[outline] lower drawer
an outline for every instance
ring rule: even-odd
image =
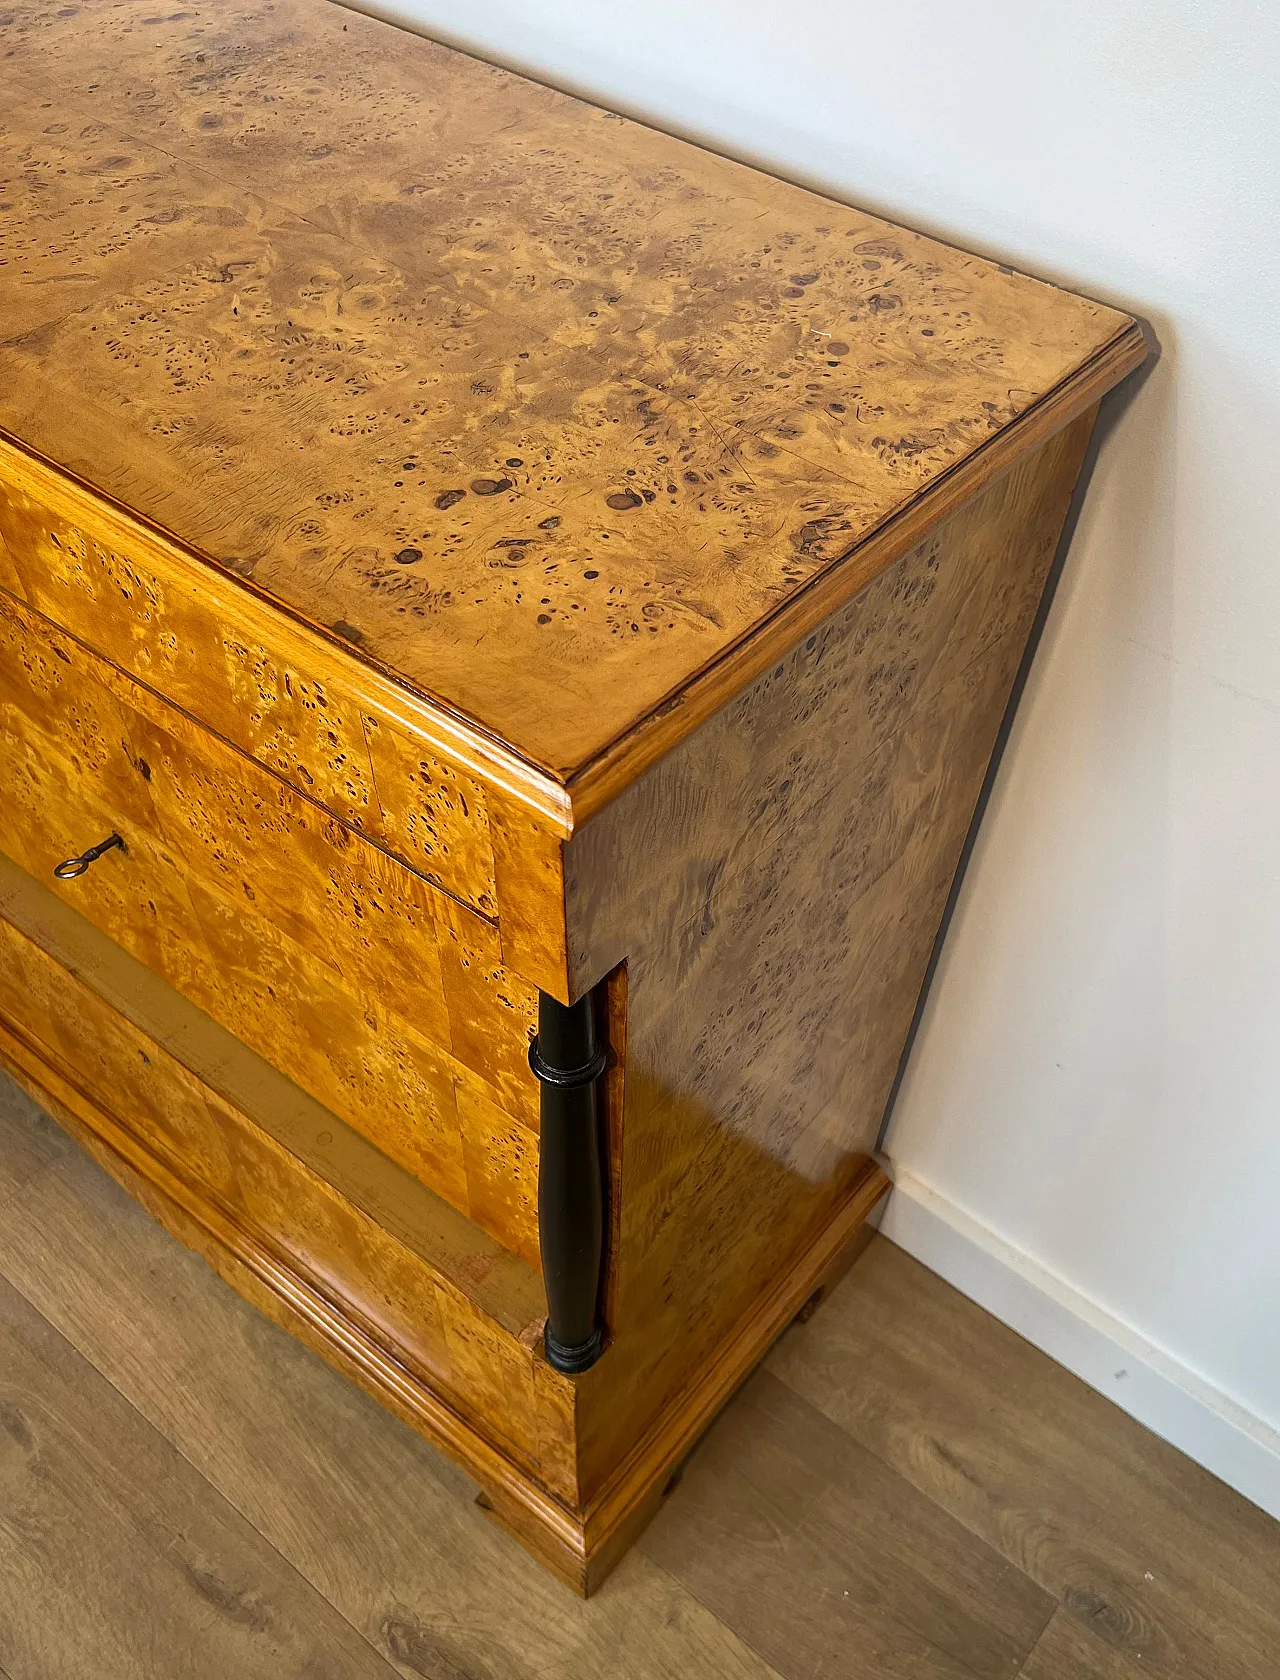
[[[3,768],[0,849],[229,1030],[512,1250],[536,1265],[537,1089],[525,1059],[536,1010],[536,992],[502,967],[495,926],[390,858],[288,786],[24,607],[0,593],[0,743]],[[117,831],[125,841],[76,879],[56,881],[54,866]]]
[[[0,1061],[61,1118],[92,1134],[109,1167],[194,1246],[241,1269],[234,1282],[258,1279],[261,1304],[292,1303],[291,1328],[332,1356],[336,1345],[346,1350],[346,1368],[431,1435],[484,1476],[484,1441],[553,1491],[574,1497],[570,1385],[538,1356],[546,1301],[537,1274],[223,1030],[10,862],[0,859]]]

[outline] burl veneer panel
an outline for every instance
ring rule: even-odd
[[[167,13],[144,0],[18,1],[3,18],[7,272],[1,282],[0,425],[379,663],[462,711],[562,778],[574,775],[836,562],[1134,330],[1124,315],[782,182],[387,25],[310,0],[207,0]]]
[[[838,1203],[874,1145],[973,810],[1046,578],[1093,422],[1087,414],[889,568],[839,613],[572,838],[566,852],[570,947],[582,983],[627,957],[627,1039],[610,1356],[586,1380],[583,1453],[601,1467],[698,1368],[776,1270]]]
[[[0,587],[218,735],[411,871],[491,920],[500,919],[505,958],[534,981],[561,990],[564,967],[563,928],[545,913],[547,901],[560,895],[558,843],[569,806],[564,791],[539,778],[503,744],[473,732],[319,640],[229,575],[222,575],[23,449],[0,438]]]
[[[502,966],[497,933],[487,921],[372,849],[318,807],[195,725],[52,625],[0,592],[0,717],[5,797],[0,803],[0,848],[206,1011],[513,1250],[537,1266],[537,1095],[524,1058],[537,992]],[[126,833],[127,849],[103,857],[85,877],[57,882],[52,869],[80,849],[85,833],[104,834]]]

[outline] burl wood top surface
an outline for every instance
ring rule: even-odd
[[[569,779],[759,627],[790,598],[1131,327],[1126,317],[322,0],[202,0],[170,9],[151,0],[22,1],[0,17],[0,427],[480,726],[559,778]]]

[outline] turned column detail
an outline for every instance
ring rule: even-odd
[[[549,1364],[570,1375],[587,1370],[600,1355],[602,1340],[598,1311],[603,1244],[604,1202],[596,1087],[606,1063],[606,1049],[597,1043],[592,994],[567,1006],[540,992],[538,1032],[529,1049],[529,1063],[540,1084],[539,1241],[548,1306],[544,1345]]]

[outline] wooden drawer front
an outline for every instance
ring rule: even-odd
[[[0,848],[207,1012],[514,1251],[536,1264],[537,1089],[524,1059],[536,1012],[536,992],[503,968],[494,927],[373,847],[322,809],[7,597],[0,597],[0,690],[5,762]],[[115,830],[127,849],[109,852],[77,880],[54,882],[52,867]]]
[[[500,923],[503,958],[536,984],[562,992],[564,964],[560,853],[562,830],[457,756],[432,750],[384,709],[356,700],[350,659],[305,645],[296,626],[216,571],[201,566],[0,440],[0,588],[102,655],[458,899]]]
[[[46,927],[21,930],[10,922],[3,878],[13,867],[0,862],[0,1062],[111,1147],[117,1177],[121,1156],[144,1180],[128,1184],[157,1212],[145,1189],[157,1187],[240,1257],[262,1249],[313,1290],[339,1297],[355,1322],[551,1486],[572,1494],[571,1436],[562,1419],[568,1385],[533,1355],[545,1308],[536,1276],[423,1189],[382,1203],[378,1162],[353,1186],[346,1182],[338,1155],[343,1123],[266,1070],[255,1078],[251,1054],[233,1042],[218,1050],[219,1029],[207,1020],[190,1023],[143,987],[130,987],[122,951],[99,964],[74,935],[69,950],[54,928],[56,956],[46,948]],[[62,966],[65,959],[93,975],[93,984]],[[150,1026],[122,1014],[121,980],[132,1012]],[[23,890],[20,919],[33,895]],[[210,1081],[243,1094],[238,1101]]]

